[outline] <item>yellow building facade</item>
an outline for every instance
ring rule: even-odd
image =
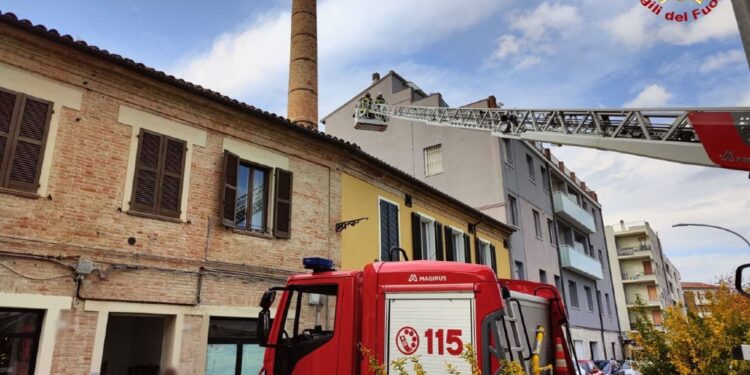
[[[509,257],[508,240],[513,228],[453,202],[440,201],[419,193],[417,188],[411,194],[402,190],[410,190],[408,186],[395,187],[360,178],[344,173],[341,177],[342,218],[353,221],[351,225],[342,231],[341,244],[341,267],[345,270],[360,269],[368,263],[381,260],[388,260],[389,250],[396,246],[404,250],[409,260],[421,259],[453,261],[484,264],[493,268],[500,278],[510,278],[511,274]]]

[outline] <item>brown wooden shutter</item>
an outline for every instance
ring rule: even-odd
[[[162,146],[163,151],[161,177],[159,193],[158,215],[171,217],[180,217],[181,211],[181,196],[186,149],[186,142],[184,141],[164,136]]]
[[[139,136],[139,143],[134,178],[134,184],[131,205],[131,209],[142,212],[156,214],[157,200],[157,191],[159,179],[161,149],[163,136],[158,134],[141,129]]]
[[[12,126],[15,123],[18,109],[17,102],[18,95],[0,89],[0,186],[4,186],[7,168],[6,167],[9,157],[9,151],[11,147],[10,142],[10,137]]]
[[[292,205],[293,183],[293,176],[292,172],[276,168],[275,173],[275,185],[276,183],[275,196],[274,235],[279,238],[290,238],[291,232],[291,215]]]
[[[5,187],[30,192],[36,192],[39,185],[39,177],[41,170],[45,145],[53,106],[50,102],[27,96],[22,96],[20,106],[17,113],[17,119],[15,128],[11,133],[10,147],[8,151],[8,160],[6,173],[7,177]]]
[[[236,224],[235,219],[236,215],[237,183],[240,157],[228,151],[224,151],[224,173],[222,195],[222,219],[223,225],[227,227],[236,228]]]

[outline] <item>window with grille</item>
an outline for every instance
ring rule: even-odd
[[[441,173],[443,172],[442,150],[441,143],[424,149],[425,171],[425,175],[429,176]]]

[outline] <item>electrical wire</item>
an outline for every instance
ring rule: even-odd
[[[36,281],[44,281],[68,277],[73,278],[73,275],[60,275],[51,277],[43,278],[38,278],[25,275],[15,270],[9,266],[1,262],[0,261],[0,266],[1,266],[14,274],[15,274],[23,278]]]

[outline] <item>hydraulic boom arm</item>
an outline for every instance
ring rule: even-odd
[[[619,152],[689,164],[750,171],[750,108],[694,108],[602,109],[521,109],[485,108],[409,107],[367,102],[358,104],[355,115],[355,127],[359,129],[384,131],[390,118],[422,122],[426,124],[487,131],[498,137],[576,146]]]

